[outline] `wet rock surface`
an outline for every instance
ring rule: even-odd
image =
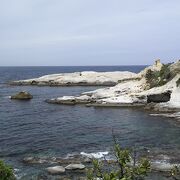
[[[64,168],[67,170],[81,170],[85,169],[85,165],[81,164],[70,164]]]
[[[18,93],[14,95],[13,94],[10,98],[12,99],[21,100],[29,100],[33,98],[33,97],[30,93],[23,91]]]
[[[23,162],[30,166],[35,165],[41,166],[41,167],[43,171],[39,174],[37,175],[37,179],[40,180],[59,180],[57,179],[66,180],[70,179],[81,180],[85,180],[86,178],[86,173],[88,169],[92,167],[92,164],[90,159],[81,155],[76,155],[72,156],[67,157],[69,158],[53,157],[40,157],[27,157],[23,159]],[[173,159],[175,155],[171,154],[162,154],[158,152],[157,153],[149,154],[150,150],[146,149],[142,151],[141,157],[142,156],[147,156],[148,159],[151,159],[151,163],[152,173],[155,172],[164,173],[163,176],[167,176],[173,167],[176,165],[179,167],[180,163],[177,163],[177,158]],[[99,160],[103,162],[103,164],[109,166],[107,167],[111,166],[111,168],[115,168],[118,166],[117,161],[113,159],[105,160],[103,158]],[[176,155],[179,156],[179,154]],[[178,162],[180,162],[179,159]]]
[[[60,174],[65,172],[65,168],[61,166],[56,166],[52,167],[48,167],[47,169],[48,173],[55,175],[56,174]]]

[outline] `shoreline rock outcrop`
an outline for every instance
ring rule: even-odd
[[[117,84],[118,82],[119,81],[125,79],[130,79],[135,78],[136,74],[131,72],[125,71],[105,72],[98,72],[90,71],[86,71],[84,72],[65,73],[59,74],[55,74],[47,75],[37,78],[24,80],[14,81],[10,82],[10,85],[27,85],[46,86],[112,86]]]
[[[48,167],[47,170],[48,173],[54,175],[61,174],[65,172],[65,168],[61,166],[55,166],[53,167]]]
[[[180,61],[169,65],[165,65],[161,64],[159,60],[153,65],[146,68],[138,74],[135,75],[134,78],[122,80],[116,85],[112,87],[108,87],[100,89],[94,90],[96,91],[85,92],[80,95],[74,96],[65,96],[51,99],[46,102],[53,103],[70,105],[81,104],[86,104],[86,106],[116,107],[123,107],[121,106],[128,107],[140,107],[144,106],[146,110],[158,111],[158,112],[180,112],[180,88],[177,82],[180,78]],[[148,73],[151,71],[150,76]],[[176,113],[176,118],[178,114]]]
[[[138,74],[124,71],[125,72],[81,72],[71,73],[57,74],[49,75],[38,78],[26,80],[15,81],[10,84],[17,85],[44,85],[55,86],[53,85],[62,86],[72,86],[79,85],[83,86],[85,85],[89,86],[93,85],[100,86],[111,86],[84,93],[76,96],[66,96],[54,98],[46,100],[46,102],[51,103],[68,105],[83,104],[87,106],[100,106],[111,107],[115,106],[122,107],[140,107],[144,106],[146,110],[149,110],[161,112],[173,112],[177,114],[176,112],[180,112],[180,60],[174,63],[168,64],[161,64],[160,60],[157,60],[154,65],[147,67]]]

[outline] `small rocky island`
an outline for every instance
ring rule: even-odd
[[[20,92],[16,94],[11,96],[10,98],[16,100],[29,100],[33,98],[33,97],[30,93],[22,91],[23,92]]]
[[[153,110],[159,113],[152,115],[164,115],[164,116],[180,118],[180,62],[179,60],[174,63],[166,64],[162,64],[160,60],[156,60],[154,65],[148,67],[143,70],[139,73],[134,73],[125,71],[119,72],[80,72],[48,75],[38,78],[16,81],[9,83],[12,85],[22,85],[55,86],[85,86],[109,86],[104,88],[98,89],[94,91],[89,92],[85,92],[79,95],[75,96],[68,96],[58,97],[51,99],[46,100],[46,102],[51,103],[71,105],[80,104],[84,104],[87,106],[108,106],[112,107],[114,106],[123,107],[121,106],[130,107],[142,107],[147,110]]]

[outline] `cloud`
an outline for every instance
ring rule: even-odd
[[[119,0],[85,0],[60,0],[38,0],[34,1],[30,0],[8,0],[4,1],[0,1],[0,51],[4,53],[0,53],[0,65],[21,65],[22,61],[17,60],[29,55],[29,60],[32,65],[41,65],[42,61],[39,59],[45,59],[48,61],[47,57],[50,57],[52,53],[57,57],[50,60],[53,65],[66,65],[67,59],[71,61],[71,54],[78,64],[96,64],[98,59],[98,64],[141,64],[145,60],[144,64],[149,64],[155,56],[166,59],[178,57],[180,52],[179,43],[180,37],[179,33],[180,25],[180,0],[175,0],[171,1],[167,0],[161,0],[157,1],[153,0],[129,0],[125,1]],[[88,56],[89,62],[85,62],[81,59]],[[61,62],[57,61],[58,57],[66,60]],[[136,58],[136,62],[131,61]],[[93,57],[92,61],[89,57]],[[105,53],[107,57],[104,57]]]

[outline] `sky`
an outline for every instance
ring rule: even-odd
[[[155,59],[161,59],[163,63],[171,62],[180,59],[180,0],[0,0],[0,66],[44,66],[105,65],[137,65],[152,64]]]

